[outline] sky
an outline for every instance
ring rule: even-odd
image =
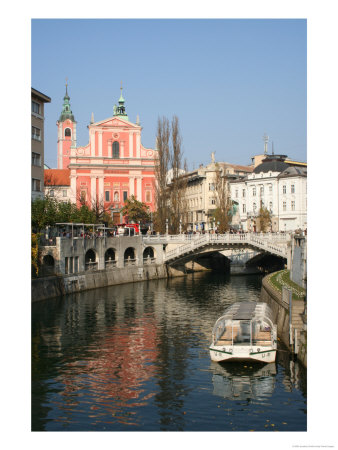
[[[71,107],[77,123],[77,146],[88,144],[88,126],[93,111],[96,122],[113,116],[113,106],[119,100],[121,81],[129,120],[135,122],[138,113],[142,127],[142,144],[146,147],[155,148],[157,118],[165,116],[170,119],[176,114],[179,119],[184,154],[190,170],[211,161],[211,152],[215,152],[216,160],[245,165],[251,163],[251,157],[264,152],[263,134],[269,135],[268,151],[272,152],[272,141],[275,154],[285,154],[294,160],[307,161],[307,23],[304,19],[39,19],[31,19],[31,86],[52,98],[45,110],[45,163],[51,168],[57,168],[57,131],[56,122],[61,112],[67,77]]]

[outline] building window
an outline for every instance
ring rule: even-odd
[[[105,201],[108,202],[110,201],[110,191],[105,191]]]
[[[214,191],[215,189],[215,184],[213,183],[209,183],[209,191]]]
[[[32,153],[32,165],[41,167],[41,158],[40,154],[33,152]]]
[[[253,187],[253,196],[256,196],[256,187]]]
[[[54,197],[54,190],[50,190],[49,195],[51,196],[49,197]]]
[[[295,201],[291,201],[291,210],[294,211],[295,209]]]
[[[40,104],[34,101],[32,101],[32,112],[38,114],[40,114]]]
[[[246,192],[244,188],[242,191],[242,197],[244,198],[246,194]]]
[[[283,204],[283,211],[286,211],[286,201],[284,201]]]
[[[34,139],[40,141],[41,141],[41,130],[39,128],[32,126],[32,139]]]
[[[146,202],[149,203],[151,202],[151,191],[146,191]]]
[[[295,193],[295,185],[291,185],[291,193]]]
[[[273,204],[272,202],[269,202],[269,210],[272,214]]]
[[[273,191],[272,186],[270,183],[269,188],[269,193],[272,193],[272,189]]]
[[[238,190],[236,190],[235,193],[235,198],[238,198]]]
[[[246,213],[246,204],[243,204],[243,213]]]
[[[263,196],[264,194],[264,186],[261,186],[260,189],[260,196]]]
[[[128,192],[127,191],[123,191],[123,201],[126,201],[128,197]]]
[[[119,157],[119,142],[115,141],[113,143],[113,157],[114,159],[118,159]]]
[[[257,207],[256,203],[253,203],[253,211],[255,212]]]
[[[65,137],[71,137],[71,129],[70,128],[66,128],[65,131]]]
[[[36,179],[32,178],[32,191],[35,191],[40,192],[41,190],[41,183],[39,179]]]
[[[286,185],[283,185],[283,194],[286,194]]]
[[[67,190],[63,190],[62,193],[63,193],[63,197],[67,197]]]

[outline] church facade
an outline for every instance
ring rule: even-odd
[[[94,122],[93,114],[89,127],[89,143],[84,146],[77,146],[76,133],[77,123],[71,110],[70,101],[66,86],[66,93],[64,97],[63,108],[57,124],[58,130],[57,148],[58,154],[58,170],[69,170],[70,188],[70,200],[79,205],[84,201],[89,205],[103,205],[106,210],[111,212],[115,222],[120,220],[119,210],[123,207],[125,200],[133,195],[139,201],[144,202],[152,212],[155,207],[155,170],[156,150],[144,147],[141,142],[141,128],[138,118],[135,124],[130,121],[126,112],[125,103],[122,93],[122,86],[118,105],[113,106],[113,116],[98,122]]]

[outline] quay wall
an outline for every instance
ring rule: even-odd
[[[32,302],[44,300],[55,297],[82,291],[87,290],[133,282],[164,278],[168,277],[166,265],[162,264],[154,264],[141,267],[134,266],[126,268],[118,268],[64,275],[53,276],[37,279],[33,279],[31,285],[31,298]]]
[[[277,325],[277,330],[278,336],[291,353],[294,350],[290,343],[289,320],[289,304],[283,301],[281,293],[274,289],[269,282],[269,278],[274,274],[270,274],[263,278],[260,299],[269,305],[272,311],[273,320]],[[298,340],[297,359],[301,362],[304,367],[307,367],[307,334],[306,327],[303,323],[300,317],[305,307],[303,300],[293,300],[292,305],[292,324],[294,332],[297,333]]]

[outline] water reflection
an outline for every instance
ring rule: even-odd
[[[275,363],[263,365],[248,363],[248,365],[240,363],[230,363],[226,364],[212,363],[211,368],[213,375],[212,379],[214,389],[212,394],[231,400],[237,399],[240,400],[250,400],[254,399],[259,400],[272,395],[274,390],[276,381],[275,378],[277,371]]]
[[[176,279],[145,282],[94,290],[32,305],[32,430],[70,430],[74,431],[95,430],[158,430],[226,431],[230,429],[247,429],[247,415],[251,413],[250,407],[236,410],[236,400],[245,399],[247,403],[259,403],[279,414],[282,402],[293,411],[292,426],[296,429],[304,429],[306,425],[304,415],[306,396],[305,374],[294,364],[292,368],[286,352],[275,369],[259,371],[254,368],[223,367],[210,361],[208,348],[214,323],[231,302],[245,300],[258,300],[260,290],[260,277],[230,277],[213,274],[199,274]],[[237,423],[232,419],[231,428],[224,420],[224,411],[228,412],[232,407]],[[255,414],[255,427],[263,429],[260,412]],[[262,401],[270,397],[271,406]],[[224,398],[228,404],[219,403]],[[291,415],[288,409],[283,415]]]

